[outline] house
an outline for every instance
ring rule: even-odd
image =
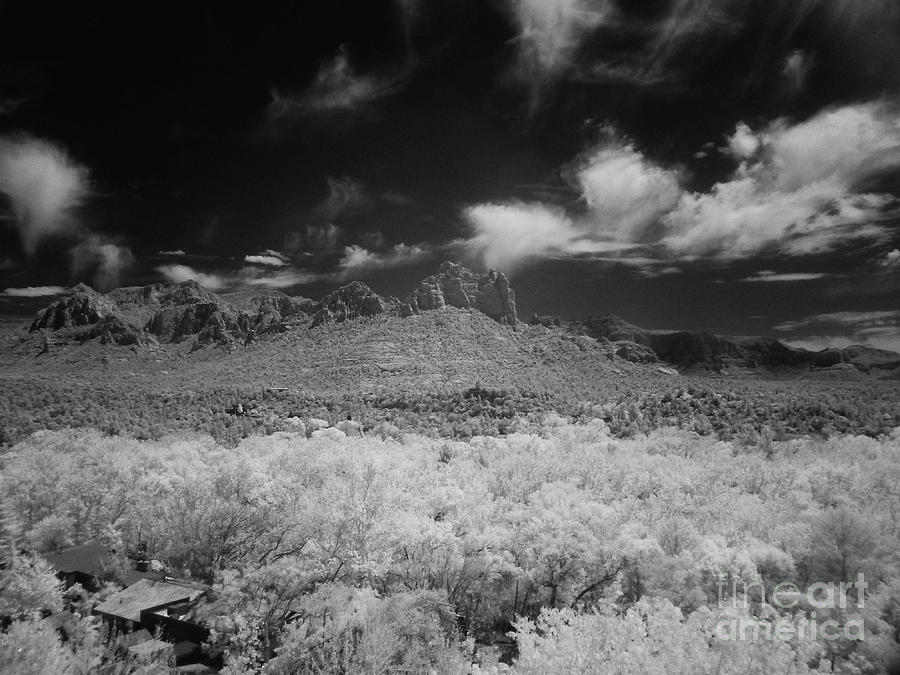
[[[203,658],[201,645],[209,636],[209,630],[194,620],[194,611],[207,595],[209,587],[167,577],[160,580],[144,578],[112,596],[94,608],[93,612],[115,631],[126,634],[134,632],[155,637],[148,646],[146,638],[137,643],[126,638],[128,649],[135,654],[142,653],[148,649],[154,650],[161,649],[160,640],[172,651],[178,665],[183,665]]]
[[[207,637],[208,631],[189,619],[193,609],[205,597],[208,587],[166,577],[162,580],[142,579],[112,596],[94,608],[94,613],[100,616],[103,621],[123,633],[142,628],[156,634],[158,627],[170,640],[177,641],[199,636],[201,641]]]

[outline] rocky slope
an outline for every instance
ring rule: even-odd
[[[99,337],[105,343],[142,346],[148,342],[179,343],[191,340],[196,346],[248,344],[261,334],[287,331],[291,326],[309,323],[310,328],[386,313],[408,315],[449,307],[479,311],[503,324],[517,324],[514,293],[505,274],[493,272],[478,274],[456,263],[445,262],[436,274],[422,281],[405,301],[382,297],[364,283],[353,281],[331,292],[318,302],[303,297],[292,297],[278,291],[241,291],[217,295],[193,281],[118,288],[104,295],[83,284],[76,286],[65,296],[39,312],[31,326],[31,331],[52,334],[54,340],[74,340],[82,342]]]
[[[325,323],[333,321],[341,322],[361,317],[369,317],[386,312],[393,304],[376,293],[367,285],[361,282],[354,281],[339,288],[325,296],[313,316],[312,327],[317,327]]]
[[[518,321],[515,302],[515,294],[506,275],[492,270],[485,274],[478,274],[458,264],[449,261],[442,264],[437,274],[428,277],[420,282],[410,295],[405,306],[406,311],[413,313],[450,306],[462,309],[476,309],[499,322],[505,324],[515,325]]]
[[[103,343],[141,346],[149,342],[177,343],[190,340],[197,346],[211,344],[228,345],[250,341],[259,334],[282,329],[289,318],[300,316],[306,318],[315,304],[303,298],[291,298],[283,294],[245,297],[234,297],[234,303],[209,291],[193,280],[179,283],[162,283],[139,287],[118,288],[104,295],[83,284],[76,286],[66,295],[39,312],[31,326],[31,332],[43,331],[53,335],[53,340],[73,340],[82,342],[99,337]]]

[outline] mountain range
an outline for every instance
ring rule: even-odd
[[[215,294],[194,281],[119,288],[102,295],[82,283],[36,314],[29,331],[44,336],[42,351],[52,350],[56,344],[89,341],[139,348],[152,345],[189,343],[191,351],[212,345],[235,349],[273,333],[280,333],[302,326],[314,329],[329,323],[339,323],[379,315],[395,316],[399,319],[448,307],[479,312],[512,329],[521,325],[516,311],[515,294],[506,275],[492,270],[482,275],[453,262],[444,262],[436,273],[420,281],[406,298],[383,297],[361,281],[353,281],[317,300],[290,296],[278,291],[245,291]],[[576,320],[534,315],[528,323],[568,335],[590,337],[612,357],[635,363],[667,365],[687,374],[760,375],[798,375],[813,372],[900,379],[900,354],[860,345],[814,351],[792,347],[772,337],[725,336],[689,330],[649,330],[631,324],[615,315],[599,315]]]

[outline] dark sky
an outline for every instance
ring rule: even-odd
[[[362,279],[384,294],[402,295],[446,258],[509,272],[520,299],[520,311],[577,316],[611,311],[644,326],[774,335],[810,346],[859,342],[900,350],[900,67],[900,5],[892,0],[396,0],[323,3],[253,3],[234,10],[221,3],[94,3],[0,2],[0,289],[0,313],[21,310],[80,280],[104,290],[117,285],[194,278],[215,290],[262,286],[315,297],[351,279]]]

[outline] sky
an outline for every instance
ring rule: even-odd
[[[313,298],[356,278],[385,295],[402,296],[446,259],[509,274],[523,319],[534,312],[574,317],[612,312],[647,328],[692,329],[735,335],[771,335],[808,348],[858,343],[900,351],[900,4],[893,0],[368,0],[315,3],[260,2],[233,9],[221,3],[40,3],[5,0],[0,12],[0,314],[32,311],[78,281],[104,291],[117,286],[195,279],[215,291],[264,287]]]

